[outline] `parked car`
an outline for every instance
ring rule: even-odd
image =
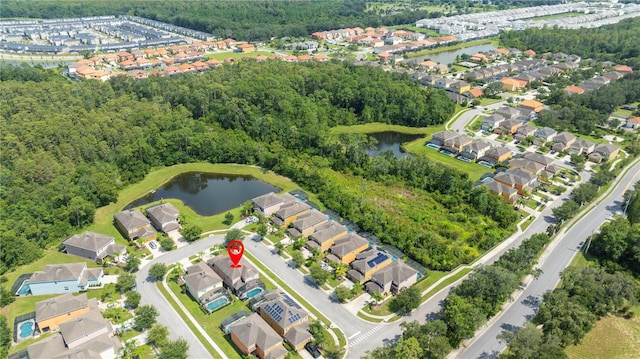
[[[313,358],[318,358],[322,355],[321,354],[317,346],[312,345],[311,343],[307,343],[306,345],[305,343],[305,349],[310,353]]]
[[[149,247],[153,249],[157,249],[157,243],[156,245],[155,241],[151,241],[150,243],[149,241]]]

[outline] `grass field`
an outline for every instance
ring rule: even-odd
[[[570,359],[598,359],[602,358],[613,359],[637,359],[640,355],[640,306],[634,307],[635,317],[631,319],[626,319],[616,316],[608,316],[598,321],[592,330],[584,337],[579,345],[566,347],[565,352]]]
[[[434,130],[435,127],[424,127],[420,128],[397,125],[378,123],[367,123],[369,124],[364,124],[349,126],[337,126],[332,128],[331,132],[336,134],[343,133],[367,133],[390,132],[395,132],[407,134],[431,134],[442,130],[445,128],[440,129]]]
[[[413,154],[418,156],[422,156],[444,165],[467,173],[471,181],[476,181],[480,179],[481,175],[490,171],[487,168],[476,163],[461,161],[453,157],[445,155],[435,150],[425,146],[425,139],[419,139],[409,143],[404,146],[404,149]]]
[[[564,13],[539,17],[532,18],[531,20],[536,21],[554,19],[572,17],[577,17],[586,15],[583,13],[571,12],[567,12],[569,13]]]

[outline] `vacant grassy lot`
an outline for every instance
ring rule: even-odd
[[[468,174],[470,180],[473,181],[479,180],[482,174],[490,171],[491,170],[476,163],[464,162],[453,157],[445,155],[435,150],[425,146],[425,139],[419,139],[409,143],[404,146],[405,150],[415,155],[424,157],[447,166],[464,172]]]
[[[407,134],[429,134],[444,130],[444,126],[432,127],[424,127],[420,128],[380,123],[369,123],[350,126],[337,126],[332,128],[331,132],[336,134],[343,133],[367,133],[390,132],[395,132]]]
[[[635,306],[635,318],[630,319],[614,316],[608,316],[598,321],[593,329],[584,337],[579,345],[566,347],[565,351],[570,359],[598,359],[602,358],[613,359],[637,359],[640,354],[640,306]]]

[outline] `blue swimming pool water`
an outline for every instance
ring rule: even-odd
[[[254,297],[259,294],[263,291],[262,288],[255,288],[246,293],[246,297],[249,299]]]
[[[453,153],[449,151],[445,150],[443,150],[439,151],[443,154],[447,155],[448,156],[452,155]]]
[[[306,202],[306,200],[303,196],[296,194],[295,193],[294,197],[303,202]]]
[[[23,284],[19,290],[18,289],[17,295],[22,296],[27,294],[31,291],[30,290],[29,284]]]
[[[32,336],[33,334],[34,329],[35,325],[33,320],[29,320],[20,324],[19,329],[19,338],[22,339]]]
[[[207,304],[207,306],[206,306],[209,311],[212,312],[220,308],[229,302],[227,298],[225,297],[221,297]]]
[[[488,178],[483,178],[485,179],[481,180],[481,182],[486,184],[487,183],[491,182],[492,180],[492,178],[490,177],[486,177]]]
[[[426,146],[432,149],[438,150],[440,147],[434,144],[428,143]]]

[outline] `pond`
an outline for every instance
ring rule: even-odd
[[[413,141],[420,138],[424,137],[424,135],[408,134],[388,131],[388,132],[371,133],[369,136],[375,138],[378,142],[375,147],[375,148],[367,150],[367,154],[371,156],[376,156],[384,151],[391,150],[396,157],[400,158],[412,155],[401,149],[401,145],[404,143]]]
[[[492,44],[488,43],[489,44],[483,44],[475,45],[468,47],[456,50],[450,51],[445,51],[433,54],[431,54],[414,58],[410,61],[418,63],[428,60],[431,60],[437,63],[448,64],[455,62],[456,56],[464,54],[473,55],[471,54],[497,49]]]
[[[206,173],[188,172],[175,177],[161,187],[145,196],[129,204],[125,209],[132,208],[163,199],[171,198],[180,200],[199,215],[204,216],[209,216],[225,212],[241,205],[246,201],[258,196],[271,192],[278,192],[282,189],[247,175],[237,175]]]

